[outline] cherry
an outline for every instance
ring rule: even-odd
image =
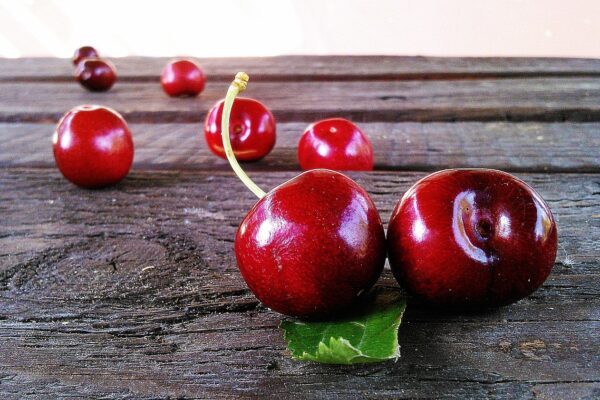
[[[369,289],[381,274],[386,256],[385,235],[377,209],[364,189],[343,174],[329,170],[319,169],[308,171],[286,182],[265,194],[245,173],[236,161],[229,137],[229,118],[235,96],[246,88],[248,78],[247,74],[239,73],[227,92],[221,124],[223,128],[222,137],[227,158],[237,175],[260,199],[246,215],[238,229],[235,240],[235,254],[241,274],[252,291],[263,304],[278,312],[295,317],[312,318],[327,315],[348,306],[361,294]]]
[[[82,105],[74,108],[65,114],[59,122],[53,136],[53,151],[56,163],[63,176],[74,184],[86,188],[99,188],[114,184],[122,180],[127,174],[131,166],[134,154],[134,148],[131,134],[125,121],[117,112],[109,108],[95,105]]]
[[[388,249],[392,271],[401,285],[420,298],[435,305],[480,308],[508,305],[532,293],[544,282],[550,273],[555,260],[557,248],[557,228],[551,211],[540,195],[524,182],[509,174],[500,171],[483,169],[460,169],[441,171],[425,177],[408,190],[394,209],[388,228]]]
[[[319,121],[309,126],[302,135],[298,147],[298,156],[301,168],[305,170],[316,168],[327,168],[337,170],[373,170],[373,149],[368,137],[353,123],[345,119],[339,118],[332,118]]]
[[[164,68],[161,74],[161,84],[164,91],[171,97],[184,96],[197,96],[204,88],[206,79],[203,71],[194,61],[187,59],[182,59],[178,60],[171,60]]]
[[[75,76],[82,86],[91,91],[106,91],[110,89],[116,80],[116,70],[112,63],[108,61],[95,58],[88,58],[81,61],[77,66],[75,72]]]
[[[242,161],[255,161],[264,158],[274,147],[276,140],[276,126],[274,117],[271,113],[263,104],[256,100],[248,98],[237,98],[231,111],[231,120],[229,132],[230,141],[236,158]],[[224,100],[220,100],[207,114],[204,128],[205,138],[209,148],[213,153],[226,159],[221,132],[221,123],[223,111]]]
[[[72,58],[72,61],[74,65],[78,65],[81,60],[88,58],[98,58],[100,57],[96,49],[90,46],[84,46],[79,48],[75,51],[75,52]]]

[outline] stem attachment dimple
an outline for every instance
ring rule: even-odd
[[[238,72],[229,87],[225,98],[221,124],[221,132],[224,149],[227,159],[233,170],[242,182],[260,199],[261,199],[267,194],[256,185],[240,166],[236,158],[231,145],[229,130],[229,123],[231,111],[235,97],[246,89],[250,77],[244,72]]]

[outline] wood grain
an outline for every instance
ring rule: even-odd
[[[253,80],[261,81],[318,80],[404,80],[502,78],[511,77],[576,76],[600,76],[600,60],[594,59],[528,58],[452,58],[385,56],[280,56],[257,58],[196,58],[206,73],[209,80],[221,80],[230,81],[237,71],[245,71],[252,74]],[[0,59],[0,81],[70,81],[73,68],[70,59],[44,58],[22,58],[20,59]],[[129,57],[125,58],[110,58],[117,68],[119,79],[123,81],[157,81],[161,71],[170,58]]]
[[[231,243],[238,222],[255,201],[249,193],[234,188],[239,184],[231,174],[196,171],[137,172],[115,188],[99,191],[80,190],[63,181],[53,169],[0,169],[0,210],[4,217],[0,222],[0,377],[0,390],[8,397],[74,396],[116,398],[163,398],[167,396],[191,398],[262,398],[265,394],[299,398],[400,398],[431,397],[446,398],[505,397],[532,398],[541,392],[552,398],[565,393],[591,399],[600,391],[600,362],[598,351],[600,320],[600,289],[596,265],[600,252],[600,202],[600,181],[595,174],[519,174],[547,199],[559,222],[561,249],[552,277],[538,292],[515,305],[480,314],[453,314],[434,312],[413,300],[399,333],[403,357],[396,363],[349,367],[333,367],[292,361],[286,354],[278,327],[279,316],[262,308],[248,291],[235,266]],[[352,173],[369,192],[386,221],[396,200],[422,173]],[[254,174],[259,184],[268,189],[293,176],[292,172]],[[378,285],[385,287],[397,287],[388,271]]]
[[[589,150],[600,149],[600,123],[508,123],[500,122],[488,123],[468,122],[446,123],[364,123],[359,125],[371,139],[374,149],[376,170],[429,170],[459,167],[483,167],[514,171],[567,172],[600,172],[600,152]],[[130,128],[133,133],[136,147],[134,165],[135,169],[184,169],[229,170],[228,164],[210,152],[205,143],[202,131],[202,123],[174,124],[131,124]],[[50,140],[55,124],[11,123],[0,123],[0,166],[23,166],[50,167],[54,166]],[[250,171],[299,170],[297,158],[297,142],[307,125],[303,123],[280,123],[277,128],[278,132],[277,145],[271,154],[260,162],[244,164]]]
[[[532,78],[523,79],[444,81],[364,81],[290,82],[286,83],[258,82],[250,85],[245,95],[259,99],[272,110],[277,120],[281,122],[296,121],[311,122],[321,118],[336,116],[349,118],[358,123],[377,121],[397,122],[402,121],[560,121],[600,121],[600,78]],[[130,122],[201,122],[206,113],[226,92],[227,83],[210,81],[201,96],[192,99],[170,98],[165,95],[158,83],[122,83],[105,93],[90,93],[74,82],[52,83],[14,83],[0,83],[0,122],[33,122],[56,121],[68,110],[80,104],[102,104],[116,109]]]

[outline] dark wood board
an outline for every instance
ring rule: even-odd
[[[486,78],[561,76],[600,76],[600,59],[524,58],[449,58],[427,57],[375,56],[279,56],[255,58],[195,58],[210,80],[230,80],[232,75],[241,70],[253,74],[253,79],[277,81],[286,80],[406,80],[442,79],[469,79]],[[74,68],[69,59],[43,58],[0,59],[0,81],[69,81]],[[109,58],[117,68],[119,79],[123,81],[157,81],[162,69],[171,58],[129,57],[125,58]]]
[[[255,200],[231,174],[196,171],[138,171],[115,188],[99,191],[80,190],[62,180],[55,170],[3,168],[0,172],[0,208],[4,217],[0,225],[0,321],[0,392],[22,398],[48,395],[131,398],[264,398],[265,394],[296,398],[475,398],[480,397],[557,398],[564,394],[593,399],[600,391],[600,361],[598,350],[600,319],[600,278],[596,265],[600,252],[600,181],[595,174],[518,174],[546,197],[559,222],[561,250],[552,276],[538,292],[515,305],[479,314],[452,314],[433,311],[412,300],[399,334],[403,356],[398,362],[367,366],[336,367],[290,361],[277,326],[280,316],[262,308],[247,290],[235,266],[231,243],[237,224]],[[412,172],[351,174],[370,192],[385,221],[399,196],[424,173]],[[268,189],[295,175],[291,172],[254,174],[258,183]],[[395,288],[395,280],[386,271],[379,285]]]
[[[279,122],[295,121],[311,122],[321,118],[337,116],[349,118],[357,122],[388,121],[459,121],[463,120],[486,121],[600,121],[600,78],[556,78],[407,81],[256,82],[250,84],[244,95],[259,99],[271,110]],[[170,98],[164,94],[158,83],[120,83],[106,93],[90,93],[75,82],[49,83],[45,82],[0,83],[0,122],[33,122],[56,121],[71,108],[83,104],[99,104],[115,108],[130,122],[200,122],[214,103],[224,97],[228,86],[226,82],[209,82],[201,95],[196,98]]]
[[[406,122],[402,123],[363,123],[359,125],[370,138],[374,147],[376,170],[432,170],[457,167],[483,167],[514,171],[567,172],[600,172],[600,151],[590,151],[600,148],[600,123],[516,123],[496,122],[416,123]],[[130,128],[134,136],[135,150],[134,169],[174,169],[230,170],[228,163],[212,154],[204,141],[203,122],[189,123],[130,124]],[[51,139],[56,123],[0,123],[0,166],[24,166],[47,167],[55,166],[51,148]],[[297,144],[301,134],[307,128],[307,123],[278,123],[277,128],[278,135],[276,147],[267,157],[259,162],[243,164],[245,168],[252,171],[299,170],[297,158]]]

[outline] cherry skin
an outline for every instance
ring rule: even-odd
[[[256,161],[265,157],[274,147],[276,140],[276,126],[274,117],[268,109],[260,102],[249,98],[237,98],[233,104],[229,131],[232,148],[236,158],[241,161]],[[226,159],[221,132],[221,123],[224,101],[220,100],[207,114],[204,130],[207,145],[212,152],[222,158]]]
[[[427,302],[438,306],[484,308],[510,304],[532,293],[546,280],[553,266],[557,250],[557,228],[552,214],[547,204],[529,185],[511,175],[500,171],[481,169],[460,169],[437,172],[422,179],[406,192],[394,210],[388,228],[388,247],[391,269],[399,283],[410,292]]]
[[[63,176],[76,185],[86,188],[99,188],[114,184],[122,180],[127,174],[131,166],[134,154],[134,148],[131,134],[125,120],[115,111],[106,107],[91,105],[77,106],[65,114],[60,121],[53,135],[53,151],[56,163]]]
[[[330,170],[316,169],[301,174],[267,193],[246,216],[238,229],[235,241],[235,253],[241,274],[256,297],[269,308],[286,315],[307,318],[321,317],[347,307],[362,293],[366,291],[376,282],[382,271],[386,257],[385,238],[383,227],[377,210],[365,190],[345,175]]]
[[[72,58],[72,61],[74,65],[78,65],[81,60],[88,58],[98,58],[100,57],[97,51],[93,47],[89,46],[83,46],[76,50]]]
[[[196,96],[203,91],[206,79],[203,71],[194,61],[187,59],[172,60],[165,66],[161,74],[161,85],[166,94],[172,97],[187,96]]]
[[[91,91],[107,91],[112,87],[116,80],[116,70],[113,64],[108,61],[95,58],[88,58],[81,61],[77,66],[75,72],[75,76],[82,86]]]
[[[302,169],[307,170],[315,168],[326,168],[336,170],[373,170],[373,148],[368,138],[353,122],[340,118],[333,118],[319,121],[309,126],[302,135],[298,147],[298,158]]]

